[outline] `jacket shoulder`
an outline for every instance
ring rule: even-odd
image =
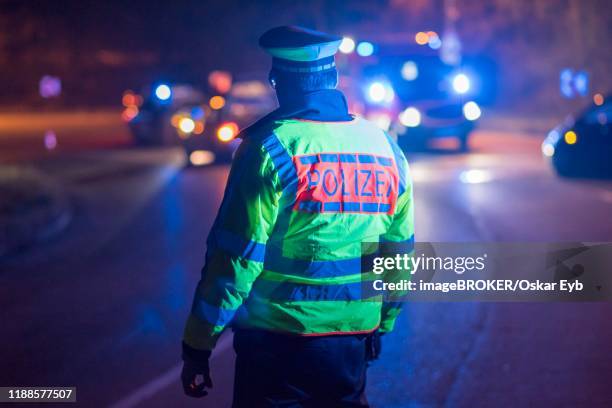
[[[262,141],[266,137],[270,135],[282,124],[271,115],[273,114],[268,114],[242,130],[240,132],[237,137],[244,141],[248,141],[252,143],[258,141]]]

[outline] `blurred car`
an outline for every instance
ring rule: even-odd
[[[122,115],[123,119],[127,122],[135,143],[144,146],[166,145],[179,144],[181,139],[171,124],[171,119],[176,112],[190,110],[194,107],[205,104],[207,99],[201,92],[188,85],[170,85],[162,83],[149,88],[145,89],[141,96],[130,91],[126,91],[123,96],[123,104],[125,108]]]
[[[275,108],[276,104],[273,92],[266,82],[256,79],[243,79],[239,77],[233,83],[227,95],[215,95],[210,98],[207,105],[204,109],[205,114],[202,128],[196,128],[190,134],[184,131],[192,129],[181,129],[181,121],[192,119],[197,126],[197,118],[190,115],[177,117],[178,130],[184,134],[182,143],[186,150],[191,165],[203,165],[211,156],[215,160],[230,161],[240,142],[236,137],[241,129],[245,128]]]
[[[612,178],[612,95],[608,95],[599,105],[593,104],[577,116],[568,116],[565,121],[550,131],[541,146],[543,155],[549,159],[552,166],[560,176],[569,177],[593,177]]]
[[[130,128],[136,145],[181,145],[185,150],[189,165],[199,166],[213,163],[230,161],[239,143],[236,137],[239,131],[261,116],[274,108],[274,100],[269,87],[261,81],[236,81],[226,95],[213,95],[209,97],[189,85],[175,85],[159,84],[146,93],[144,98],[138,95],[132,98],[124,96],[125,109],[123,115]],[[133,100],[135,106],[125,104]],[[139,98],[142,102],[138,106]]]
[[[474,72],[465,66],[458,68],[443,63],[436,51],[422,48],[392,47],[380,46],[376,54],[369,58],[359,62],[361,68],[358,75],[343,80],[353,88],[360,88],[363,114],[396,137],[400,146],[406,149],[426,147],[432,139],[451,137],[458,139],[460,149],[467,150],[469,136],[481,114],[481,108],[475,100],[480,88],[480,84]]]

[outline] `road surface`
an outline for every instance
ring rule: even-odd
[[[75,219],[64,235],[0,262],[0,313],[2,324],[0,386],[48,385],[76,386],[79,405],[129,407],[225,407],[231,402],[233,352],[230,333],[222,339],[211,364],[215,387],[207,398],[195,401],[182,396],[178,380],[181,333],[205,251],[205,240],[221,198],[228,166],[184,170],[182,153],[174,149],[142,150],[127,147],[126,131],[109,128],[98,135],[93,149],[82,134],[57,131],[58,147],[52,151],[44,150],[39,130],[0,140],[0,161],[29,164],[62,181],[74,201]],[[408,303],[393,332],[384,338],[384,356],[369,369],[368,390],[370,402],[376,407],[497,406],[536,405],[571,406],[608,406],[612,405],[611,303]],[[560,180],[552,174],[539,155],[539,138],[514,132],[480,130],[475,134],[472,153],[458,154],[441,151],[409,156],[415,184],[418,241],[612,241],[612,183]]]

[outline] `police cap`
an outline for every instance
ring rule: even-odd
[[[297,26],[280,26],[267,31],[259,38],[259,45],[273,57],[273,68],[283,71],[303,73],[318,72],[335,68],[334,56],[337,52],[342,39],[341,37]]]

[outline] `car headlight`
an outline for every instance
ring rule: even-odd
[[[416,127],[420,125],[421,121],[421,115],[418,109],[414,107],[409,107],[402,111],[399,115],[399,119],[401,124],[407,127]]]
[[[481,115],[481,110],[477,103],[473,101],[469,101],[463,105],[463,113],[465,118],[470,121],[474,121],[478,119]]]
[[[464,94],[466,93],[470,90],[471,86],[471,82],[468,76],[462,73],[455,75],[452,80],[452,86],[455,92],[459,94]]]
[[[217,137],[220,141],[224,142],[228,142],[234,139],[237,135],[239,131],[238,125],[233,122],[226,122],[220,126],[217,130]]]

